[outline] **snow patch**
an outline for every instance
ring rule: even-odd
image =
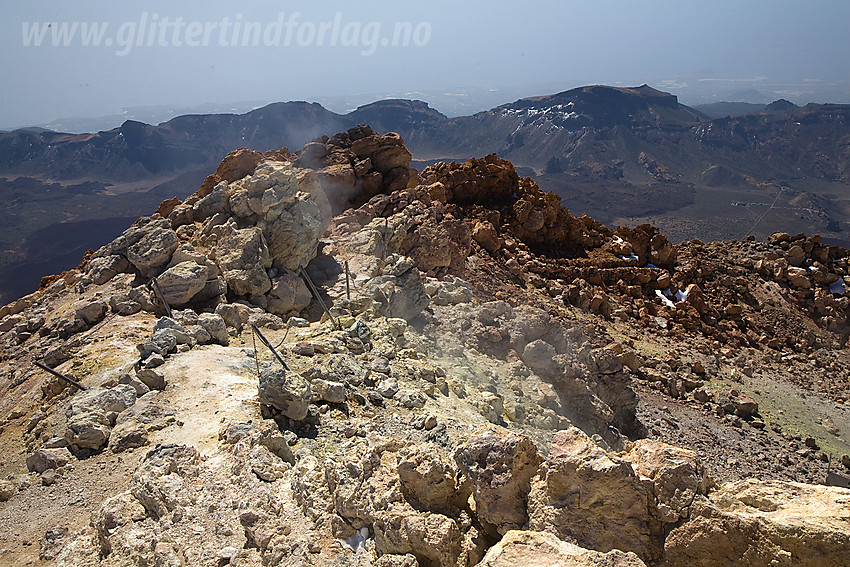
[[[671,308],[675,307],[674,303],[667,297],[665,295],[660,289],[656,289],[655,292],[656,296],[660,298],[665,306]]]
[[[835,295],[839,295],[843,296],[845,294],[846,288],[843,278],[839,278],[836,282],[832,283],[829,287],[830,292]]]
[[[360,550],[365,548],[365,544],[369,538],[369,529],[366,527],[362,527],[351,536],[347,538],[338,540],[342,546],[356,553]]]

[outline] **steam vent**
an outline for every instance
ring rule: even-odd
[[[847,353],[849,252],[812,236],[775,233],[768,241],[672,243],[650,224],[613,230],[587,216],[573,217],[556,197],[494,155],[414,170],[402,137],[361,126],[310,142],[300,151],[232,151],[191,198],[167,201],[66,273],[44,278],[41,289],[0,309],[0,564],[9,565],[112,566],[373,566],[391,567],[617,566],[850,566],[850,361]]]

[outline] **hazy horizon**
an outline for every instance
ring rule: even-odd
[[[849,38],[843,29],[850,20],[850,3],[834,0],[803,4],[786,1],[739,3],[580,1],[561,3],[532,0],[519,7],[500,2],[431,3],[427,5],[381,1],[373,2],[329,1],[317,6],[301,2],[206,2],[123,4],[100,1],[48,1],[8,5],[0,33],[0,71],[7,80],[0,97],[0,128],[44,125],[67,119],[105,117],[104,123],[142,108],[161,107],[164,117],[176,109],[227,108],[237,103],[249,106],[289,100],[317,101],[337,113],[388,95],[422,99],[449,116],[470,113],[523,97],[557,92],[588,84],[635,86],[645,83],[677,95],[686,104],[726,101],[767,102],[784,97],[800,105],[809,102],[850,103]]]

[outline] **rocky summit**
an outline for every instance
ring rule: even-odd
[[[816,236],[776,233],[764,241],[672,243],[650,224],[613,230],[587,216],[573,217],[557,198],[495,156],[410,169],[411,156],[400,137],[359,126],[314,140],[298,151],[232,151],[190,198],[169,200],[81,262],[78,268],[43,280],[42,289],[0,309],[0,563],[6,565],[117,566],[354,566],[455,567],[519,565],[618,566],[850,566],[850,357],[847,352],[850,255]]]

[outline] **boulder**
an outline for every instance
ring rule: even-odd
[[[699,565],[703,567],[730,567],[736,565],[759,567],[782,565],[808,567],[846,565],[850,546],[850,491],[842,488],[787,482],[750,479],[724,485],[708,498],[698,497],[691,507],[690,520],[672,530],[665,541],[664,565]]]
[[[809,272],[804,268],[790,267],[787,271],[788,282],[792,286],[798,289],[809,289],[813,286],[808,276]]]
[[[296,461],[286,437],[280,430],[277,424],[274,420],[263,420],[258,423],[256,428],[252,433],[257,436],[258,442],[283,461],[294,465]]]
[[[69,419],[64,436],[66,443],[74,450],[92,450],[97,451],[106,445],[109,439],[111,429],[109,421],[103,413],[94,412],[73,415]]]
[[[397,168],[407,168],[411,160],[411,153],[406,147],[400,135],[396,133],[388,133],[384,135],[371,134],[355,139],[356,135],[352,137],[351,150],[361,159],[370,158],[373,169],[385,175]]]
[[[115,426],[112,430],[109,439],[108,448],[114,453],[122,452],[130,448],[135,448],[143,446],[148,443],[148,438],[147,431],[144,425],[134,420],[127,420]]]
[[[652,481],[655,514],[662,522],[673,523],[688,517],[689,507],[697,495],[706,493],[708,482],[704,469],[697,455],[693,451],[672,446],[654,439],[642,439],[631,444],[627,452],[621,455],[623,459],[629,461],[637,474]]]
[[[312,398],[310,384],[301,376],[292,372],[287,372],[281,368],[267,369],[261,372],[258,389],[260,402],[276,409],[290,419],[301,420],[307,416],[308,408]]]
[[[267,295],[268,299],[267,311],[284,316],[298,314],[311,303],[312,296],[304,280],[296,274],[287,270],[281,270],[277,277],[272,280],[272,285]]]
[[[495,545],[487,553],[477,567],[621,567],[645,567],[645,563],[633,553],[613,550],[606,553],[585,549],[574,544],[563,541],[550,533],[534,531],[511,530]]]
[[[10,480],[2,479],[0,482],[0,502],[4,502],[9,500],[16,494],[18,490],[18,486],[14,481]]]
[[[470,492],[469,483],[462,482],[458,483],[458,476],[455,464],[438,448],[429,444],[406,447],[399,453],[398,473],[401,484],[401,490],[406,500],[416,509],[422,511],[434,511],[456,517],[458,510],[465,508]]]
[[[330,403],[343,403],[346,398],[345,384],[339,382],[320,379],[314,379],[312,382],[312,387],[316,392],[320,400]]]
[[[198,192],[199,197],[203,197],[210,193],[217,185],[223,181],[228,183],[236,181],[254,173],[257,166],[263,159],[263,154],[257,151],[246,148],[240,148],[227,154],[217,168],[215,173],[207,177]]]
[[[126,272],[130,270],[130,264],[125,257],[118,255],[109,255],[98,258],[92,258],[89,262],[87,269],[92,281],[97,285],[104,284],[120,273]]]
[[[376,439],[374,444],[364,453],[357,450],[341,460],[327,460],[324,478],[331,495],[334,511],[348,526],[340,526],[340,531],[350,534],[363,527],[370,527],[375,536],[374,543],[376,553],[398,555],[409,553],[419,558],[423,565],[438,567],[452,567],[474,563],[461,556],[464,540],[460,525],[452,518],[429,510],[421,511],[415,509],[408,503],[400,487],[398,469],[398,451],[403,442],[396,440]],[[321,491],[323,487],[312,485],[309,490],[310,496]],[[292,486],[300,494],[308,487],[301,487],[302,480]],[[301,459],[297,471],[305,460]],[[300,478],[308,476],[302,472]]]
[[[169,268],[157,278],[157,282],[166,301],[171,306],[181,306],[187,303],[207,285],[208,268],[190,260],[179,263]]]
[[[170,260],[172,254],[180,243],[178,236],[171,228],[158,227],[145,234],[141,239],[126,250],[127,259],[144,277],[152,277],[158,275]]]
[[[49,469],[57,469],[67,464],[71,460],[72,456],[67,448],[55,448],[51,449],[38,449],[27,457],[26,463],[28,471],[40,474]]]
[[[744,419],[749,419],[758,414],[759,408],[758,403],[752,398],[741,393],[738,390],[732,389],[729,394],[729,400],[735,408],[735,410],[738,416]]]
[[[216,185],[208,194],[197,201],[193,206],[192,219],[197,222],[202,222],[216,214],[229,212],[229,199],[227,189],[228,185],[225,181]]]
[[[134,473],[131,488],[132,495],[139,501],[150,516],[159,519],[179,507],[189,506],[192,501],[184,479],[192,474],[197,475],[197,468],[200,458],[199,452],[192,446],[168,444],[170,445],[158,445],[147,453]]]
[[[164,374],[160,371],[153,368],[143,368],[136,371],[136,376],[140,382],[144,384],[149,390],[164,390],[166,386],[166,382]]]
[[[458,448],[454,456],[459,469],[471,483],[473,497],[475,501],[479,519],[486,528],[503,535],[509,530],[523,527],[528,522],[527,501],[531,479],[537,474],[539,459],[535,445],[529,438],[512,433],[501,427],[489,425],[482,427],[470,438]]]
[[[266,270],[271,267],[272,262],[266,242],[261,230],[256,227],[236,229],[230,224],[215,228],[215,233],[218,237],[213,250],[213,258],[220,269],[229,289],[238,295],[261,295],[267,292],[272,286]]]
[[[109,308],[106,302],[102,300],[95,300],[93,301],[75,305],[75,316],[80,319],[88,325],[91,326],[101,321],[105,316]]]
[[[52,560],[56,559],[58,555],[68,542],[71,534],[69,528],[62,526],[54,526],[46,530],[39,543],[39,560]]]
[[[212,313],[201,313],[198,317],[198,323],[210,336],[215,343],[225,346],[229,345],[229,335],[227,330],[227,326],[224,320],[220,315]]]
[[[790,266],[798,267],[799,268],[804,267],[806,259],[806,255],[804,249],[799,244],[795,244],[787,250],[784,256]]]
[[[220,316],[221,316],[227,327],[233,327],[237,332],[241,332],[243,326],[247,321],[248,317],[247,312],[244,320],[242,319],[240,305],[223,303],[216,306],[215,313]]]
[[[704,315],[709,312],[705,294],[697,284],[689,284],[685,290],[686,298],[686,302],[695,308],[700,315]]]
[[[112,552],[114,547],[123,547],[117,533],[123,526],[131,526],[138,522],[140,522],[146,518],[146,511],[137,499],[128,492],[124,492],[103,501],[96,513],[92,513],[92,524],[97,537],[100,553],[105,556]]]
[[[472,238],[491,254],[493,254],[500,249],[503,244],[503,240],[499,237],[495,227],[489,221],[477,222],[472,231]]]
[[[366,287],[374,299],[376,311],[381,315],[391,318],[399,318],[410,321],[419,315],[430,303],[430,299],[425,290],[421,275],[411,259],[403,257],[384,269],[384,274],[367,282]]]
[[[607,453],[578,428],[572,427],[568,430],[556,432],[553,437],[549,458],[542,464],[539,477],[533,482],[529,498],[529,529],[551,532],[562,539],[574,542],[581,546],[605,552],[615,549],[633,552],[646,561],[660,556],[661,546],[658,527],[650,512],[651,486],[639,478],[628,461]]]
[[[111,412],[119,413],[134,404],[137,398],[137,394],[134,388],[127,384],[121,384],[109,389],[90,389],[76,394],[69,406],[66,415],[71,418],[78,414],[94,412],[103,414]]]
[[[525,364],[541,377],[546,378],[552,378],[558,369],[558,364],[554,357],[558,354],[554,347],[541,339],[537,339],[527,344],[522,354],[522,359]]]

